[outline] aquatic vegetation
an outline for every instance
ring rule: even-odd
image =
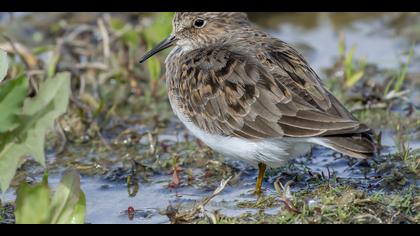
[[[56,119],[66,111],[70,95],[70,75],[67,73],[61,73],[50,78],[40,82],[38,90],[34,96],[28,98],[29,88],[29,80],[27,76],[22,75],[14,79],[8,79],[0,84],[0,179],[0,188],[3,194],[6,192],[17,170],[25,161],[25,156],[31,156],[42,165],[46,166],[45,161],[44,142],[47,131],[52,127]],[[44,204],[48,199],[49,190],[45,179],[42,184],[31,187],[24,184],[20,187],[17,200],[17,208],[16,213],[17,223],[64,223],[68,222],[83,223],[85,211],[85,202],[81,197],[76,214],[82,216],[63,216],[62,209],[57,209],[58,205],[69,195],[75,195],[78,197],[81,191],[72,191],[76,189],[66,189],[70,186],[60,186],[54,196],[52,205],[56,212],[51,217],[44,212],[50,208]],[[3,50],[0,62],[1,67],[6,66],[2,74],[2,80],[7,72],[7,57]],[[67,181],[71,176],[65,176],[63,181]],[[71,191],[66,194],[62,191]],[[40,207],[34,210],[34,206]]]
[[[220,224],[241,224],[245,223],[270,224],[312,224],[327,223],[344,224],[353,223],[364,224],[369,223],[373,224],[384,223],[414,223],[418,221],[418,208],[413,203],[415,200],[415,192],[411,191],[405,195],[378,193],[371,195],[365,193],[352,187],[348,186],[333,187],[329,185],[320,185],[315,191],[309,190],[304,190],[294,194],[294,204],[299,211],[290,211],[286,206],[279,209],[274,213],[269,214],[262,211],[255,213],[246,213],[236,217],[231,217],[218,213],[216,222]],[[209,223],[203,220],[198,223]]]
[[[407,76],[408,68],[414,56],[414,46],[412,46],[409,51],[407,58],[407,62],[403,65],[402,69],[398,72],[398,74],[394,76],[392,80],[390,80],[385,89],[384,94],[384,98],[388,98],[397,93],[401,91],[402,87],[403,86]]]
[[[221,193],[232,178],[232,177],[227,178],[229,179],[223,180],[222,180],[218,188],[209,196],[202,199],[201,201],[194,205],[194,207],[190,209],[182,211],[173,207],[174,206],[169,206],[165,214],[167,215],[173,224],[188,223],[200,218],[200,214],[205,214],[205,207],[210,201]]]
[[[0,126],[0,174],[0,187],[3,192],[7,190],[16,170],[22,163],[24,155],[33,155],[36,161],[45,166],[44,143],[44,138],[48,129],[52,126],[56,118],[66,111],[67,106],[70,94],[70,79],[68,74],[58,74],[55,78],[47,79],[40,84],[38,94],[32,98],[27,97],[29,86],[29,79],[24,75],[14,79],[7,80],[0,85],[0,112],[2,115]]]
[[[80,188],[80,178],[76,172],[70,172],[64,175],[54,194],[50,193],[52,192],[48,184],[48,178],[46,175],[42,182],[31,186],[27,184],[22,184],[17,191],[16,208],[15,215],[17,224],[85,224],[86,201],[84,193]]]
[[[354,52],[355,54],[357,48],[356,45],[353,45],[350,50],[346,53],[346,45],[344,37],[343,36],[340,40],[339,47],[339,53],[343,61],[344,75],[345,85],[347,88],[351,88],[355,86],[363,77],[365,75],[366,59],[363,59],[359,60],[356,64],[354,57]]]

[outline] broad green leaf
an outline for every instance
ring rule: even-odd
[[[24,105],[23,112],[26,115],[33,115],[42,109],[46,108],[51,102],[57,103],[57,101],[61,101],[65,100],[66,102],[63,104],[67,104],[70,93],[70,73],[61,73],[56,75],[54,79],[48,79],[41,84],[38,95],[35,98],[26,100]],[[66,106],[64,107],[55,107],[62,113],[67,110]],[[57,111],[54,113],[58,113]]]
[[[80,195],[79,200],[75,207],[74,208],[72,215],[69,222],[71,224],[83,224],[85,223],[86,209],[86,199],[85,195],[83,191],[80,191]]]
[[[0,134],[15,129],[19,125],[18,114],[21,112],[23,103],[27,96],[28,86],[28,81],[25,75],[13,80],[9,80],[5,82],[0,84]]]
[[[25,183],[19,187],[17,199],[17,205],[15,213],[17,222],[19,224],[81,224],[85,223],[86,205],[86,199],[84,194],[80,187],[80,178],[78,174],[72,171],[65,174],[61,180],[53,196],[51,196],[51,191],[48,185],[48,181],[45,179],[39,184],[31,186]]]
[[[8,60],[7,53],[4,51],[0,49],[0,82],[4,79],[7,74],[8,68]]]
[[[52,199],[51,208],[52,212],[51,219],[51,223],[57,223],[62,224],[71,222],[73,215],[74,209],[79,202],[80,198],[80,178],[78,174],[74,172],[69,172],[63,177]]]
[[[17,192],[16,208],[15,212],[16,222],[18,224],[45,224],[49,222],[50,216],[50,201],[51,192],[48,186],[49,185],[44,182],[33,186],[31,186],[25,183],[20,186]]]
[[[23,120],[24,122],[23,129],[26,130],[30,140],[30,144],[27,148],[31,151],[30,153],[40,164],[45,165],[44,154],[44,141],[46,133],[53,124],[56,118],[66,112],[71,92],[70,85],[70,75],[67,73],[62,73],[51,79],[47,79],[40,87],[39,94],[33,99],[26,100],[23,109]]]
[[[21,161],[23,156],[28,154],[28,150],[25,142],[21,144],[11,143],[5,146],[0,152],[0,189],[4,194],[9,187],[11,180],[12,180]]]
[[[32,155],[36,161],[45,166],[44,151],[44,145],[46,132],[53,124],[56,118],[65,112],[68,105],[70,94],[70,78],[68,73],[58,74],[54,79],[48,79],[41,84],[38,95],[34,98],[28,98],[24,103],[22,116],[20,117],[21,123],[17,129],[3,136],[9,142],[3,146],[5,147],[0,153],[0,187],[3,192],[6,191],[24,155]]]

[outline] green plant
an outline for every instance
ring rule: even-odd
[[[83,192],[80,188],[80,176],[75,172],[69,172],[64,175],[54,194],[50,193],[52,192],[48,184],[48,178],[46,175],[41,183],[31,186],[25,183],[20,186],[17,192],[16,209],[15,213],[16,219],[16,223],[21,224],[82,224],[85,222],[86,202],[85,196]]]
[[[366,60],[364,59],[359,60],[356,64],[354,57],[357,48],[354,44],[346,54],[345,40],[341,38],[339,45],[339,52],[340,54],[343,59],[343,63],[345,79],[345,85],[347,88],[351,88],[361,79],[362,79],[365,74]]]
[[[45,166],[44,146],[46,133],[57,117],[66,112],[71,92],[69,73],[60,73],[55,75],[49,70],[48,78],[40,82],[39,89],[35,97],[28,97],[29,91],[29,80],[25,74],[1,82],[7,74],[8,66],[7,54],[0,50],[0,176],[0,189],[4,194],[9,187],[18,167],[25,161],[25,156],[32,156],[36,161]],[[30,186],[25,183],[20,186],[17,196],[17,206],[15,214],[17,223],[84,223],[85,207],[85,197],[80,188],[80,179],[73,171],[64,176],[54,195],[50,199],[51,191],[48,185],[48,179],[45,175],[43,182],[34,186]]]
[[[44,141],[47,130],[52,126],[55,119],[66,111],[70,94],[70,75],[67,73],[56,74],[55,78],[47,79],[41,83],[39,93],[33,98],[28,98],[27,95],[29,86],[27,77],[23,75],[16,79],[9,80],[0,85],[0,154],[0,189],[4,192],[8,187],[17,169],[23,161],[23,157],[27,155],[32,155],[36,161],[45,166],[44,153]]]
[[[391,92],[396,93],[400,92],[407,76],[408,68],[414,56],[414,45],[410,48],[409,53],[407,58],[407,62],[403,65],[402,69],[398,72],[398,74],[393,77],[387,85],[384,92],[384,97],[388,97],[388,96]]]

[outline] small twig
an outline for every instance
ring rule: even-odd
[[[371,214],[363,214],[365,215],[360,215],[355,217],[354,219],[357,221],[359,221],[367,219],[371,219],[375,220],[378,224],[382,224],[383,222],[380,218]]]
[[[41,76],[41,77],[45,75],[45,71],[43,70],[32,70],[27,72],[28,76]]]
[[[85,32],[88,32],[93,31],[93,27],[92,27],[88,25],[83,24],[83,25],[78,26],[65,35],[64,40],[65,38],[65,42],[70,42],[75,41],[76,38],[81,34]]]
[[[73,94],[70,98],[70,100],[72,103],[73,104],[78,108],[82,110],[83,112],[87,113],[87,115],[90,119],[92,116],[92,112],[90,108],[86,105],[80,101],[81,100],[75,98]]]
[[[2,37],[6,40],[8,44],[1,45],[0,47],[9,52],[18,55],[23,62],[27,70],[31,69],[35,69],[37,65],[37,59],[30,53],[28,49],[21,44],[17,42],[14,42],[11,38],[4,34],[2,34]]]
[[[80,80],[79,96],[79,97],[83,97],[81,96],[85,93],[86,83],[86,79],[84,75],[82,74],[80,77],[79,82]]]
[[[60,123],[56,120],[54,123],[54,128],[57,133],[58,133],[61,138],[61,142],[59,147],[58,147],[56,152],[55,155],[58,155],[64,152],[65,148],[66,148],[67,138],[62,128]]]
[[[198,218],[200,214],[204,212],[205,211],[205,207],[208,203],[222,192],[232,178],[232,176],[226,180],[222,180],[219,186],[210,196],[206,197],[191,209],[183,212],[178,212],[177,210],[174,214],[168,215],[170,214],[166,214],[170,217],[171,222],[175,224],[178,223],[183,223],[190,222]],[[168,208],[172,209],[171,206]]]
[[[6,35],[2,34],[3,38],[9,43],[5,45],[0,45],[0,48],[2,48],[6,51],[16,54],[23,62],[26,68],[27,73],[29,82],[31,87],[31,94],[36,95],[38,92],[38,88],[37,84],[34,80],[30,74],[31,70],[35,70],[37,66],[37,59],[32,55],[28,49],[19,43],[13,42],[13,40]]]
[[[98,18],[98,24],[99,30],[101,34],[103,41],[103,51],[105,59],[108,59],[110,56],[110,42],[109,35],[103,20],[101,17],[99,20]]]
[[[101,62],[91,62],[87,63],[79,63],[75,65],[72,67],[70,68],[82,70],[88,69],[92,69],[106,71],[108,70],[108,66],[105,64]]]
[[[233,177],[234,176],[230,176],[227,180],[222,180],[219,186],[213,193],[211,196],[205,198],[200,205],[203,210],[204,208],[204,206],[208,204],[208,203],[222,192],[225,188],[229,182]]]
[[[409,90],[405,90],[403,91],[397,92],[394,90],[393,90],[387,94],[384,99],[387,100],[391,100],[397,98],[401,98],[410,93],[410,91]]]
[[[294,181],[289,181],[283,186],[282,182],[276,181],[274,184],[277,193],[278,193],[280,200],[285,206],[287,210],[293,213],[300,214],[301,212],[295,207],[293,205],[290,199],[292,198],[292,195],[290,190],[290,186],[293,182]]]
[[[97,132],[97,134],[104,146],[108,151],[113,152],[113,149],[112,148],[105,139],[102,135],[99,129]]]

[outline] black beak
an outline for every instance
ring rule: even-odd
[[[142,63],[144,62],[151,57],[156,54],[163,50],[168,48],[172,46],[173,46],[176,41],[177,40],[175,36],[171,36],[169,37],[157,45],[155,48],[148,52],[141,58],[140,63]]]

